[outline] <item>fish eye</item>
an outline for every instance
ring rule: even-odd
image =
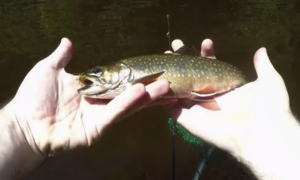
[[[92,71],[90,71],[94,74],[97,74],[102,72],[102,69],[99,67],[95,67],[97,68],[92,69]]]

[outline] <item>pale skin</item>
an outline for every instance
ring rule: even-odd
[[[19,151],[18,154],[25,154],[21,157],[28,157],[28,159],[11,159],[17,165],[26,161],[31,166],[19,167],[24,174],[33,169],[45,160],[48,154],[55,154],[77,148],[89,146],[102,136],[104,131],[111,125],[118,120],[122,119],[135,112],[147,106],[160,104],[165,102],[154,101],[169,91],[169,86],[167,80],[161,80],[146,86],[139,84],[134,85],[121,95],[109,102],[101,100],[87,99],[80,96],[77,90],[80,86],[76,79],[76,77],[66,72],[64,69],[71,59],[72,55],[72,43],[66,38],[64,38],[57,49],[51,55],[44,59],[34,66],[24,79],[19,88],[15,96],[1,111],[1,118],[9,121],[12,129],[4,129],[5,132],[13,132],[19,139],[16,144],[5,152],[0,152],[0,156],[9,152]],[[11,179],[14,175],[13,169],[6,167],[1,170],[4,165],[0,163],[0,179]],[[31,148],[26,153],[19,144],[27,143]],[[20,132],[20,126],[25,136]],[[2,148],[8,144],[1,144]]]
[[[70,62],[72,55],[72,43],[65,37],[58,48],[49,56],[37,64],[27,75],[20,86],[15,96],[2,110],[0,116],[1,133],[5,136],[0,136],[0,146],[5,148],[0,148],[0,179],[16,179],[22,175],[26,175],[39,166],[46,158],[49,153],[58,153],[82,147],[88,147],[103,135],[105,131],[115,122],[122,119],[147,106],[169,104],[165,106],[168,113],[176,120],[194,134],[222,149],[227,151],[247,165],[257,178],[263,180],[300,179],[300,176],[296,169],[300,160],[298,153],[300,149],[297,143],[300,136],[299,125],[290,112],[288,95],[282,78],[275,70],[270,62],[264,48],[258,50],[254,58],[254,63],[258,76],[257,80],[215,99],[217,103],[192,104],[186,100],[185,105],[190,105],[189,110],[175,101],[156,101],[159,97],[168,92],[169,86],[167,80],[160,80],[147,86],[140,84],[135,85],[110,102],[83,98],[76,91],[79,87],[76,77],[64,71],[65,66]],[[213,45],[209,39],[202,42],[201,56],[214,58]],[[180,48],[183,44],[179,39],[172,43],[173,50]],[[284,144],[278,147],[278,138]],[[289,152],[281,146],[292,148]],[[276,159],[278,163],[271,162]],[[287,154],[283,159],[282,154]],[[287,168],[286,164],[292,164]]]
[[[300,137],[300,127],[298,122],[291,113],[289,103],[289,97],[283,79],[277,72],[272,65],[269,59],[265,48],[261,48],[254,54],[254,65],[258,79],[219,97],[215,98],[216,103],[195,104],[187,101],[166,106],[166,109],[173,118],[195,135],[220,148],[227,151],[240,161],[246,164],[259,180],[269,180],[300,179],[300,174],[297,169],[300,164],[300,145],[299,141]],[[215,59],[213,44],[211,40],[208,39],[203,41],[201,49],[201,56],[207,57]],[[171,44],[174,51],[180,48],[184,43],[180,40],[176,40]],[[170,50],[164,53],[172,53]]]

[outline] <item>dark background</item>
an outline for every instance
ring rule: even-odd
[[[171,39],[180,38],[187,44],[194,44],[197,48],[206,37],[213,40],[217,58],[235,65],[245,72],[251,80],[255,80],[256,76],[253,65],[253,56],[256,50],[262,46],[266,47],[271,60],[275,67],[284,78],[290,97],[291,107],[295,115],[299,114],[299,79],[298,71],[300,68],[299,51],[300,12],[300,1],[296,0],[183,0],[50,0],[29,0],[25,1],[17,0],[0,0],[0,79],[2,83],[0,91],[0,98],[3,102],[14,95],[19,85],[26,74],[37,62],[50,54],[58,45],[62,37],[67,37],[73,42],[74,50],[74,56],[66,70],[71,73],[78,73],[94,66],[132,56],[156,53],[163,53],[168,47],[166,13],[171,14]],[[154,107],[140,112],[115,125],[99,142],[88,149],[70,153],[48,160],[26,180],[48,179],[65,180],[87,179],[92,180],[105,179],[134,180],[171,179],[171,134],[167,121],[168,117],[161,107]],[[250,175],[233,159],[221,150],[215,150],[212,155],[203,173],[202,179],[224,179],[229,180],[250,179]],[[201,159],[193,148],[176,135],[176,179],[192,179],[197,165]]]

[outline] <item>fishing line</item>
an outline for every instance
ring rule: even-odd
[[[202,162],[201,160],[198,166],[194,175],[193,180],[199,180],[202,173],[205,165],[212,152],[214,149],[214,147],[211,147],[206,153],[203,157]],[[172,119],[171,118],[172,124],[171,122],[172,136],[171,140],[172,142],[172,180],[175,180],[175,143],[175,135],[176,121]],[[166,18],[167,18],[167,22],[168,30],[167,35],[166,33],[168,40],[169,50],[172,51],[171,48],[171,40],[170,23],[170,15],[171,14],[167,13]],[[166,5],[169,10],[169,4],[167,1]],[[167,10],[168,12],[170,11],[168,10]]]
[[[168,14],[165,16],[167,17],[168,29],[167,35],[169,42],[169,50],[171,50],[171,44],[170,31],[170,15]]]
[[[175,130],[176,122],[173,120],[172,119],[173,124],[172,122],[172,180],[175,180]],[[169,47],[169,50],[171,50],[171,44],[170,27],[170,15],[168,14],[166,15],[167,19],[168,30],[167,34]]]

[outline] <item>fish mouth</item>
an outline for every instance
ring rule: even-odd
[[[81,78],[80,76],[80,81],[84,86],[81,88],[80,88],[77,90],[79,94],[88,96],[92,96],[99,95],[106,92],[107,90],[107,88],[106,88],[98,81],[96,77],[90,76],[82,76]]]

